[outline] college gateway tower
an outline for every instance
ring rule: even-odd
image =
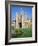
[[[26,14],[25,14],[23,10],[19,13],[16,13],[16,28],[28,28],[32,27],[32,23],[31,18],[30,20]]]

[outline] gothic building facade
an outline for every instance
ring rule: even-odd
[[[29,20],[27,16],[23,11],[19,13],[16,13],[16,28],[28,28],[32,27],[32,23],[30,19]]]

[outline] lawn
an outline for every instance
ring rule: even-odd
[[[19,29],[15,29],[16,35],[15,33],[15,38],[19,38],[26,37],[32,37],[32,28],[27,28],[23,29],[21,28]]]

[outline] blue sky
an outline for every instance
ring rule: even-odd
[[[27,7],[19,6],[13,5],[15,6],[11,6],[11,18],[14,19],[16,18],[16,12],[21,12],[23,10],[27,15],[29,18],[32,18],[32,7]],[[22,10],[21,9],[22,7]]]

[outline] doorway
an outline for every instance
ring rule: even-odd
[[[19,23],[19,27],[22,28],[22,23]]]

